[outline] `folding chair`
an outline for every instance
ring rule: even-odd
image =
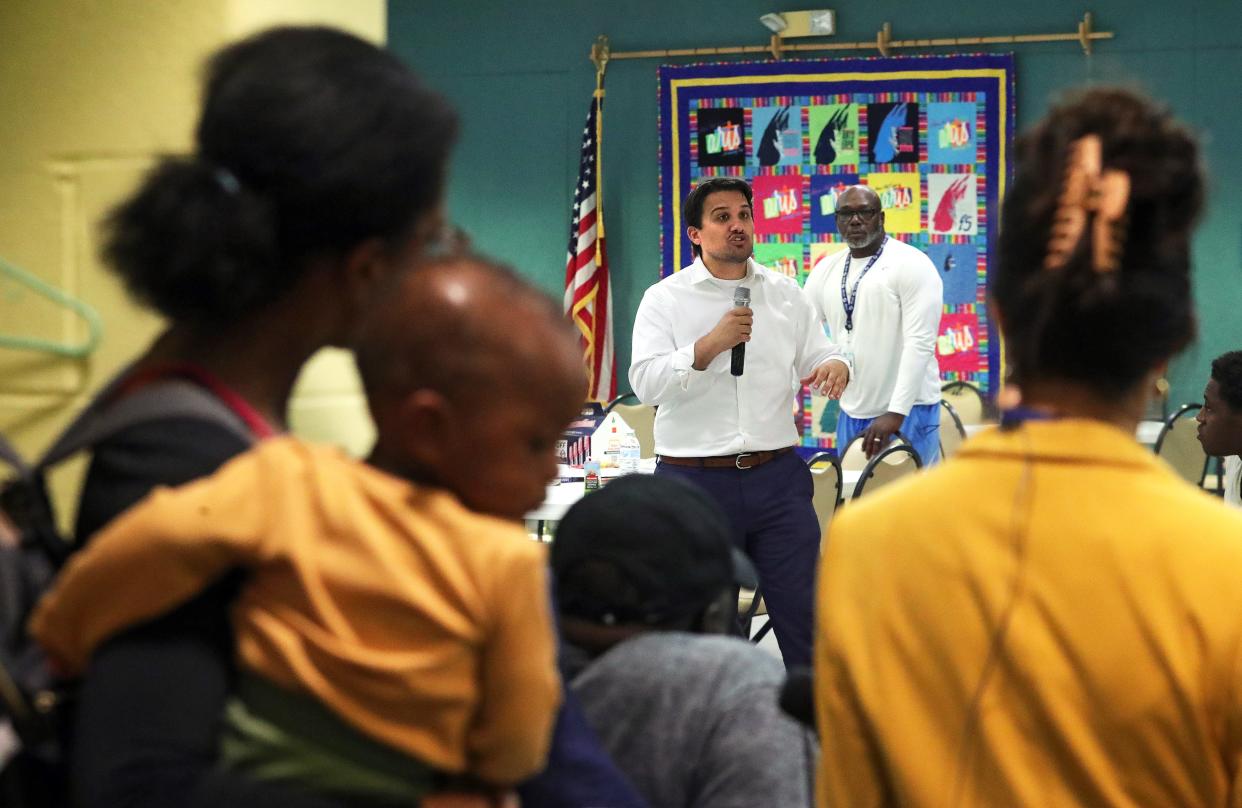
[[[952,406],[961,424],[981,424],[987,422],[987,409],[985,400],[978,387],[968,382],[962,381],[952,381],[941,386],[942,400],[949,402]]]
[[[876,455],[869,461],[855,487],[852,499],[859,499],[865,490],[870,491],[888,484],[921,468],[922,463],[916,450],[908,444],[901,443],[891,445]]]
[[[941,459],[946,459],[956,452],[962,442],[966,437],[965,429],[952,404],[942,398],[940,402],[940,412],[939,435]]]
[[[739,592],[738,619],[740,633],[745,637],[749,638],[752,643],[758,644],[767,634],[771,629],[770,619],[766,619],[768,615],[766,604],[763,600],[761,588],[757,586],[755,590],[743,589]],[[763,625],[751,636],[750,631],[753,620],[758,617],[765,617]]]
[[[839,454],[839,466],[844,471],[861,471],[868,463],[862,444],[862,434],[855,436]]]
[[[860,471],[865,468],[868,462],[862,444],[862,433],[853,438],[839,456],[839,464],[842,471]],[[899,445],[911,445],[902,433],[897,432],[888,446]]]
[[[814,484],[812,501],[820,525],[821,537],[825,534],[833,514],[842,497],[842,472],[840,464],[830,452],[819,452],[807,460]]]
[[[1167,420],[1158,437],[1154,449],[1155,454],[1168,463],[1179,476],[1196,486],[1202,485],[1206,475],[1209,458],[1198,439],[1195,418],[1202,405],[1197,403],[1190,403],[1182,406]]]

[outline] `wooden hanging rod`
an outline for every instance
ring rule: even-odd
[[[633,59],[766,53],[779,60],[787,53],[816,51],[862,50],[874,48],[887,57],[892,50],[910,48],[975,46],[984,45],[1049,42],[1078,42],[1086,55],[1091,55],[1093,41],[1114,38],[1114,33],[1092,30],[1092,13],[1086,11],[1075,32],[1069,33],[892,40],[890,23],[884,22],[874,41],[787,43],[774,33],[768,45],[754,45],[630,51],[611,51],[606,35],[600,35],[591,49],[590,59],[602,73],[610,59]]]

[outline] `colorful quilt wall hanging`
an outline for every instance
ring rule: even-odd
[[[1008,54],[901,57],[663,66],[659,69],[661,276],[666,276],[693,261],[680,207],[687,193],[705,177],[743,177],[754,187],[755,260],[803,282],[818,259],[845,248],[833,220],[836,196],[849,185],[866,183],[880,195],[889,234],[926,252],[943,276],[945,301],[936,349],[942,380],[968,380],[988,395],[994,393],[1000,374],[1000,345],[986,306],[987,271],[994,254],[1000,202],[1010,170],[1015,113],[1013,56]],[[803,388],[799,418],[806,449],[832,448],[836,406]]]

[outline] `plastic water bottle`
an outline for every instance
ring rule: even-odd
[[[611,426],[611,431],[604,451],[601,465],[604,467],[619,467],[620,451],[621,444],[616,425]]]
[[[619,456],[619,470],[624,474],[634,473],[638,471],[641,449],[639,441],[633,432],[627,432],[621,442]]]

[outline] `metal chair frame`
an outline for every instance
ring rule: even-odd
[[[898,453],[908,453],[913,460],[916,469],[922,468],[922,462],[916,450],[908,444],[899,443],[888,446],[869,461],[861,476],[855,486],[851,499],[858,499],[862,494],[866,484],[875,474],[875,469],[879,463],[886,462],[885,458]]]
[[[833,513],[843,500],[843,476],[841,464],[832,452],[822,451],[812,455],[806,462],[818,485],[821,475],[826,474],[831,470],[835,478],[835,495],[833,501]],[[826,530],[828,519],[820,518],[821,535]],[[828,467],[819,470],[815,467],[828,463]],[[821,515],[817,508],[817,516]]]
[[[1166,439],[1175,427],[1179,419],[1187,417],[1193,417],[1192,414],[1202,408],[1202,404],[1195,402],[1182,405],[1167,419],[1158,436],[1153,450],[1156,455],[1163,457],[1162,451],[1166,445]],[[1203,466],[1196,481],[1192,481],[1196,485],[1202,487],[1211,458],[1205,452]]]
[[[941,388],[942,399],[961,397],[955,391],[963,390],[972,392],[979,402],[980,414],[978,421],[965,417],[965,413],[955,409],[961,423],[984,423],[989,420],[991,413],[991,406],[988,400],[976,385],[962,380],[955,380],[943,384]]]
[[[604,411],[606,413],[610,412],[613,408],[629,399],[633,399],[634,402],[641,403],[635,393],[631,392],[626,392],[618,395],[605,404]]]
[[[942,398],[939,403],[941,408],[940,429],[940,454],[942,459],[946,459],[954,453],[967,436],[964,426],[954,407],[946,400]],[[946,448],[945,437],[945,418],[946,414],[951,420],[951,424],[958,436],[956,441],[951,443],[950,447]]]

